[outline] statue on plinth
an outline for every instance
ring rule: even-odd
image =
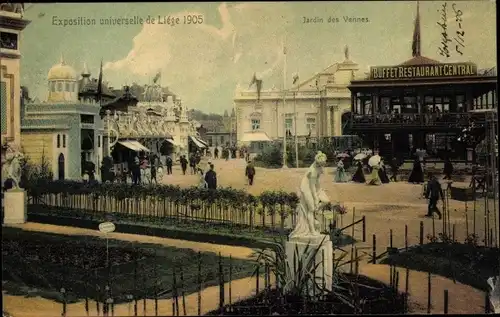
[[[290,234],[289,239],[297,238],[302,239],[323,237],[319,230],[319,223],[315,218],[315,213],[321,211],[323,204],[328,203],[328,199],[322,189],[320,189],[320,176],[324,173],[323,169],[326,164],[327,155],[319,151],[315,157],[315,160],[306,173],[303,178],[300,185],[300,191],[299,195],[300,201],[296,209],[297,217],[297,221],[294,229]]]
[[[8,143],[2,147],[2,177],[2,184],[6,179],[11,179],[12,183],[12,189],[20,189],[19,182],[20,184],[22,170],[21,167],[21,163],[24,156],[18,149],[17,145],[12,143]]]

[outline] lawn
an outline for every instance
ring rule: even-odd
[[[184,290],[186,295],[220,282],[219,263],[223,265],[224,281],[250,276],[255,268],[254,262],[221,257],[213,253],[198,253],[189,249],[181,249],[152,244],[142,244],[109,239],[109,270],[106,259],[106,239],[87,236],[72,236],[25,231],[20,229],[4,227],[2,231],[2,260],[3,290],[12,295],[39,296],[58,301],[75,302],[85,299],[102,301],[110,296],[117,303],[130,301],[132,297],[136,299],[149,298],[168,298],[172,296],[174,285],[173,268],[176,270],[176,287],[179,291]],[[66,300],[60,293],[62,287],[66,292]],[[110,292],[106,294],[105,285],[110,284]],[[233,268],[229,277],[229,264]],[[197,280],[201,277],[201,283]]]
[[[487,279],[492,276],[497,276],[499,272],[500,249],[461,243],[432,242],[427,244],[416,246],[402,252],[386,256],[380,263],[393,265],[430,273],[442,276],[484,291],[488,290]]]

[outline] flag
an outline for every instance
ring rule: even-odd
[[[255,84],[256,85],[257,93],[257,102],[261,101],[260,100],[260,95],[262,87],[262,79],[259,78],[255,72],[252,78],[251,82],[249,86],[249,88],[253,85]]]
[[[158,71],[154,78],[153,79],[153,83],[156,84],[157,82],[161,77],[161,71]]]
[[[299,77],[298,73],[294,73],[293,76],[293,84],[296,84],[298,82],[299,78]]]
[[[103,72],[102,59],[101,61],[100,70],[98,82],[97,91],[97,97],[99,101],[101,101],[102,89],[102,80]]]
[[[415,21],[413,36],[412,47],[412,57],[416,57],[421,55],[421,46],[420,25],[419,7],[419,3],[417,0],[417,13]]]

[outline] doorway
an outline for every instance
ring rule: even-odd
[[[63,154],[61,152],[58,158],[58,180],[64,180],[65,178],[65,158]]]

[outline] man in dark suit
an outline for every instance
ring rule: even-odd
[[[432,217],[434,212],[438,214],[440,220],[442,217],[441,213],[437,207],[437,203],[440,197],[443,202],[444,202],[445,197],[440,183],[432,173],[428,173],[428,178],[429,180],[427,184],[426,194],[425,195],[428,200],[428,211],[425,217]]]
[[[444,166],[443,174],[446,175],[442,178],[445,179],[450,180],[452,179],[451,174],[452,176],[453,170],[454,170],[453,165],[449,157],[446,157],[445,161]]]
[[[248,179],[248,183],[249,185],[253,185],[253,182],[255,174],[255,169],[251,161],[248,161],[248,165],[246,167],[245,174]]]
[[[390,178],[391,181],[397,182],[397,176],[399,168],[399,162],[397,158],[395,156],[391,161],[391,165],[390,163],[392,175]]]
[[[166,159],[167,174],[170,175],[172,174],[172,170],[173,162],[172,158],[169,156],[167,156]]]
[[[217,187],[217,176],[215,171],[214,170],[214,165],[212,164],[210,164],[210,170],[206,172],[205,176],[205,180],[208,189],[216,189]]]
[[[186,156],[182,155],[179,160],[180,162],[183,174],[184,176],[186,173],[188,162],[188,160],[184,157]]]

